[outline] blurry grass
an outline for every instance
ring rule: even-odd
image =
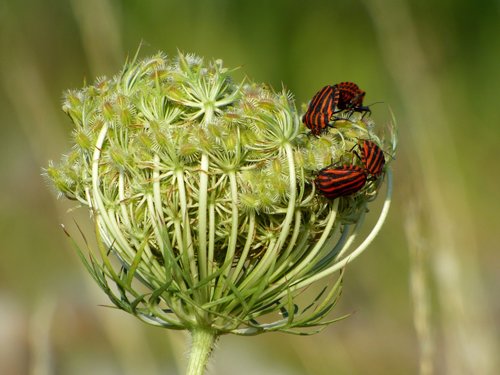
[[[52,360],[52,356],[51,347],[52,347],[50,334],[52,327],[55,308],[55,301],[53,297],[50,293],[46,293],[36,306],[31,316],[29,327],[29,340],[32,357],[30,372],[31,375],[48,375],[53,374],[54,370]]]
[[[434,373],[435,351],[435,335],[432,324],[431,317],[431,286],[429,282],[429,249],[421,231],[421,225],[418,220],[421,216],[417,202],[410,202],[406,215],[405,229],[410,257],[410,291],[412,296],[413,306],[414,324],[419,345],[419,374],[424,375],[430,375]]]
[[[424,218],[419,220],[428,222],[425,233],[428,243],[433,279],[436,290],[441,325],[439,331],[443,338],[442,353],[445,363],[442,372],[449,374],[494,374],[497,360],[495,353],[499,352],[495,342],[495,331],[490,329],[494,320],[484,291],[477,260],[477,249],[475,245],[475,234],[463,178],[463,173],[460,169],[449,120],[444,112],[437,77],[433,75],[417,34],[408,3],[401,1],[365,1],[374,22],[380,47],[384,53],[388,69],[392,74],[408,116],[400,122],[406,122],[410,137],[405,145],[411,158],[413,191],[418,191],[423,204]],[[429,340],[430,336],[417,327],[421,341]],[[410,248],[418,248],[415,236],[409,236]],[[421,372],[430,371],[430,364],[421,363]],[[426,302],[422,300],[416,303],[416,314],[420,316],[418,305]],[[430,342],[421,342],[421,348],[427,348]],[[429,361],[428,354],[421,357],[421,361]],[[424,319],[428,325],[427,318],[416,316],[417,320]],[[391,20],[387,17],[390,8]],[[410,223],[416,218],[409,218]]]
[[[478,199],[470,201],[459,147],[470,140],[450,124],[468,113],[464,108],[450,115],[442,97],[443,82],[424,51],[417,26],[426,25],[426,20],[414,18],[415,3],[381,0],[350,4],[315,1],[308,3],[278,1],[269,9],[269,2],[252,2],[243,6],[219,0],[212,7],[200,2],[142,3],[76,0],[41,4],[27,0],[22,3],[0,3],[1,36],[0,106],[3,166],[2,206],[17,212],[4,212],[2,267],[10,272],[0,275],[1,291],[9,291],[7,298],[0,293],[0,308],[7,308],[9,298],[16,297],[16,322],[26,318],[26,325],[0,343],[17,344],[21,353],[0,357],[19,362],[5,373],[43,375],[67,369],[100,369],[100,375],[124,373],[160,374],[167,368],[173,373],[183,373],[185,345],[183,334],[146,327],[123,313],[94,305],[107,302],[91,282],[68,249],[50,249],[65,242],[56,224],[67,216],[65,204],[55,203],[40,181],[39,169],[65,149],[69,123],[59,110],[60,91],[97,76],[117,72],[125,59],[125,51],[135,51],[142,37],[153,49],[184,50],[226,59],[227,66],[245,64],[243,71],[256,80],[270,81],[279,88],[281,82],[296,92],[299,106],[321,85],[342,80],[360,81],[368,90],[369,101],[385,98],[395,107],[401,135],[396,171],[396,190],[401,190],[390,215],[405,217],[416,335],[404,324],[412,322],[404,299],[406,263],[398,239],[404,229],[396,218],[383,229],[378,248],[365,254],[349,271],[337,315],[356,311],[352,317],[312,338],[272,335],[254,338],[222,337],[212,368],[217,375],[233,373],[225,361],[235,363],[242,374],[403,374],[419,368],[420,374],[495,374],[498,368],[498,322],[493,309],[499,302],[486,299],[483,278],[498,281],[497,275],[482,275],[481,266],[496,272],[493,262],[481,265],[474,221],[480,214],[471,207],[477,201],[492,212],[486,228],[498,227],[498,211]],[[495,118],[494,90],[490,90],[485,102],[479,92],[472,98],[481,109],[481,119]],[[494,192],[495,184],[481,179],[497,165],[490,162],[470,178],[477,191],[485,184]],[[484,126],[470,136],[493,135],[484,143],[494,145],[492,161],[496,160],[496,132]],[[481,254],[485,259],[497,260],[495,234],[479,243],[491,243],[492,251]],[[485,38],[480,44],[488,47],[490,71],[494,71],[498,56]],[[455,93],[448,88],[447,94],[466,108],[469,93]],[[449,39],[460,37],[444,23],[437,30],[447,30]],[[18,297],[22,284],[32,284],[32,292]],[[13,318],[0,314],[0,325],[10,327]],[[26,236],[26,230],[35,225],[41,234]],[[180,10],[182,17],[173,19],[168,9]],[[41,210],[44,221],[39,220],[30,210]],[[13,220],[22,221],[22,230],[14,229]],[[54,285],[43,281],[50,277],[60,277]],[[60,29],[60,25],[75,25],[74,30]],[[421,205],[413,212],[407,202]],[[479,70],[483,65],[480,56],[475,58]],[[0,366],[1,374],[8,364],[5,360]],[[426,45],[427,49],[436,50],[441,46]],[[265,17],[257,21],[256,17],[265,10]],[[46,36],[44,45],[34,45]],[[121,39],[130,34],[129,44]],[[461,126],[482,126],[480,122]],[[37,266],[44,271],[35,276]]]
[[[118,66],[122,65],[123,55],[120,27],[119,6],[115,1],[103,0],[71,0],[71,3],[79,29],[86,56],[92,69],[92,76],[100,76],[104,72],[113,71]]]

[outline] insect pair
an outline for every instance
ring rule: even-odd
[[[370,175],[377,178],[381,175],[385,162],[384,152],[373,142],[365,139],[360,146],[362,167],[354,165],[346,165],[338,167],[326,167],[319,172],[315,180],[315,184],[318,190],[328,199],[334,199],[338,197],[350,195],[360,190],[365,184]]]
[[[354,83],[350,82],[342,82],[332,86],[328,85],[324,87],[314,95],[305,114],[302,119],[303,123],[310,129],[312,134],[319,135],[331,122],[335,114],[345,110],[360,112],[370,112],[369,107],[363,105],[363,100],[366,92],[362,90]]]

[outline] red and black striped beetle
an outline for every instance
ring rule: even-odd
[[[347,165],[339,167],[327,167],[319,171],[319,172],[315,179],[315,184],[318,190],[328,199],[334,199],[338,197],[350,195],[360,190],[365,184],[367,180],[367,175],[364,169],[358,166],[352,165]]]
[[[377,144],[372,141],[368,140],[364,140],[360,146],[361,152],[361,160],[367,173],[377,178],[382,172],[385,162],[384,152],[382,150]]]
[[[335,104],[334,99],[336,94],[333,86],[327,86],[324,87],[314,95],[309,105],[307,110],[302,119],[303,123],[310,129],[312,134],[318,135],[328,126],[330,121],[334,114]]]
[[[366,92],[362,90],[354,83],[350,82],[341,82],[332,86],[330,85],[325,86],[314,95],[309,105],[307,110],[302,119],[303,123],[310,129],[312,134],[319,135],[330,123],[334,117],[335,113],[345,110],[361,112],[370,112],[369,107],[363,105],[363,100]]]
[[[369,107],[363,106],[364,97],[366,93],[358,87],[358,85],[352,82],[342,82],[335,85],[336,91],[335,103],[336,105],[336,112],[344,110],[358,111],[360,112],[364,111],[369,113],[370,111]]]

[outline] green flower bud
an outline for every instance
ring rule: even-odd
[[[390,180],[383,210],[373,231],[358,247],[353,246],[368,205],[390,173],[388,168],[394,152],[394,142],[387,144],[375,134],[375,124],[369,114],[349,113],[319,136],[312,136],[303,124],[290,92],[276,92],[265,85],[248,82],[235,84],[220,60],[207,63],[198,56],[180,54],[171,59],[162,54],[141,60],[136,58],[126,63],[122,71],[111,79],[101,78],[94,85],[66,92],[63,108],[75,125],[73,151],[56,166],[51,163],[46,174],[62,194],[87,206],[95,223],[100,255],[80,250],[80,254],[92,276],[116,306],[151,324],[173,329],[206,330],[217,336],[227,333],[250,335],[271,331],[311,333],[329,323],[325,318],[334,305],[340,291],[340,278],[326,291],[300,304],[296,298],[303,288],[336,273],[363,251],[379,230],[389,208]],[[321,169],[330,165],[354,164],[361,166],[357,145],[362,139],[371,139],[385,152],[387,162],[380,178],[370,178],[362,189],[352,195],[329,200],[318,192],[314,180]]]

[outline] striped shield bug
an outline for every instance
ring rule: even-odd
[[[385,159],[384,154],[382,150],[378,145],[373,142],[369,140],[364,140],[360,147],[361,149],[361,160],[367,173],[373,175],[371,176],[378,177],[382,172],[383,168],[385,164]]]
[[[365,185],[367,178],[366,171],[356,165],[347,165],[340,167],[328,167],[321,170],[316,177],[315,184],[318,190],[328,199],[334,199],[338,197],[350,195],[360,190]]]
[[[312,134],[319,135],[329,124],[329,122],[333,115],[335,106],[334,98],[335,96],[334,87],[329,85],[324,87],[314,95],[309,105],[307,110],[302,119],[303,123],[310,129]]]
[[[363,100],[366,93],[358,87],[358,85],[352,82],[342,82],[334,85],[335,90],[335,94],[334,99],[336,107],[336,112],[344,110],[348,110],[362,112],[370,112],[369,107],[363,105]]]
[[[363,112],[370,112],[369,107],[363,105],[363,101],[365,94],[355,83],[349,82],[342,82],[332,86],[330,85],[325,86],[314,95],[309,105],[307,110],[302,119],[303,123],[310,129],[313,135],[319,135],[326,127],[331,125],[332,120],[335,121],[334,115],[344,110]]]

